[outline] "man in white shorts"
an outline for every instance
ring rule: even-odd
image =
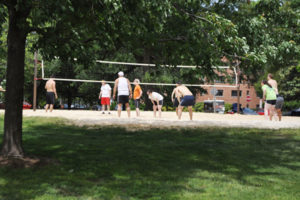
[[[129,100],[132,96],[132,89],[130,83],[128,79],[124,77],[124,74],[121,70],[118,74],[119,78],[116,79],[115,82],[113,93],[113,97],[115,100],[117,90],[118,92],[118,100],[117,98],[118,106],[118,117],[121,117],[122,105],[125,104],[128,116],[129,118],[130,116],[130,111]]]
[[[161,118],[161,111],[163,104],[163,96],[160,94],[156,92],[153,92],[153,90],[149,89],[147,92],[148,97],[151,101],[153,105],[154,117],[156,117],[156,110],[158,110],[159,114],[159,118]]]
[[[105,106],[107,106],[108,114],[110,114],[110,103],[111,93],[111,89],[110,85],[105,82],[105,80],[102,80],[101,82],[102,84],[99,96],[99,99],[101,99],[102,110],[102,114],[105,114]]]

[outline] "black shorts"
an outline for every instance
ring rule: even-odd
[[[188,96],[184,96],[180,103],[181,106],[193,106],[195,104],[195,100],[194,96],[190,95],[186,95]]]
[[[268,104],[275,105],[276,104],[276,100],[266,100],[266,101]]]
[[[174,107],[178,107],[179,105],[178,99],[176,97],[173,103],[173,105]]]
[[[160,104],[162,107],[163,103],[163,100],[160,100],[159,102],[159,106]],[[157,106],[157,102],[156,101],[152,101],[155,103],[153,104]]]
[[[50,104],[54,105],[55,101],[55,96],[54,92],[47,92],[46,95],[46,104]]]
[[[134,102],[136,108],[139,108],[140,106],[140,99],[135,99]]]
[[[129,103],[129,96],[127,95],[121,95],[119,96],[118,97],[118,104],[124,104]]]

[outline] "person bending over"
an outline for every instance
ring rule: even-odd
[[[192,105],[193,107],[195,103],[195,99],[191,91],[185,86],[180,83],[182,82],[177,82],[176,86],[176,96],[178,100],[179,103],[180,101],[178,108],[178,119],[180,120],[182,115],[182,111],[185,106],[187,107],[189,112],[190,120],[192,120],[193,114]],[[181,101],[180,98],[180,97],[182,97]]]
[[[153,105],[154,117],[156,117],[156,110],[158,110],[159,114],[159,118],[161,118],[161,111],[163,104],[163,96],[160,94],[156,92],[152,92],[154,91],[150,89],[147,92],[147,94]]]

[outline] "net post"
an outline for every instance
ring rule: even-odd
[[[34,84],[33,89],[33,111],[36,111],[37,94],[37,51],[35,51],[34,56],[34,82],[33,86]]]

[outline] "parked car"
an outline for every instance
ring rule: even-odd
[[[258,115],[258,113],[253,110],[248,108],[244,108],[243,110],[243,114],[246,115]]]
[[[257,112],[258,115],[264,115],[264,109],[259,109]]]
[[[295,109],[291,111],[291,116],[300,116],[300,108],[296,109]]]
[[[32,107],[33,106],[29,103],[25,101],[23,103],[23,109],[31,109]]]
[[[237,103],[233,103],[232,106],[232,110],[235,114],[237,111]],[[239,109],[241,114],[243,114],[243,111],[241,103],[239,108],[241,109]]]
[[[92,110],[96,110],[100,111],[102,108],[100,105],[93,105],[92,108]]]
[[[29,103],[25,101],[23,103],[23,107],[22,105],[23,109],[31,109],[32,107],[33,106]],[[0,102],[0,109],[5,109],[5,105],[4,102]]]

